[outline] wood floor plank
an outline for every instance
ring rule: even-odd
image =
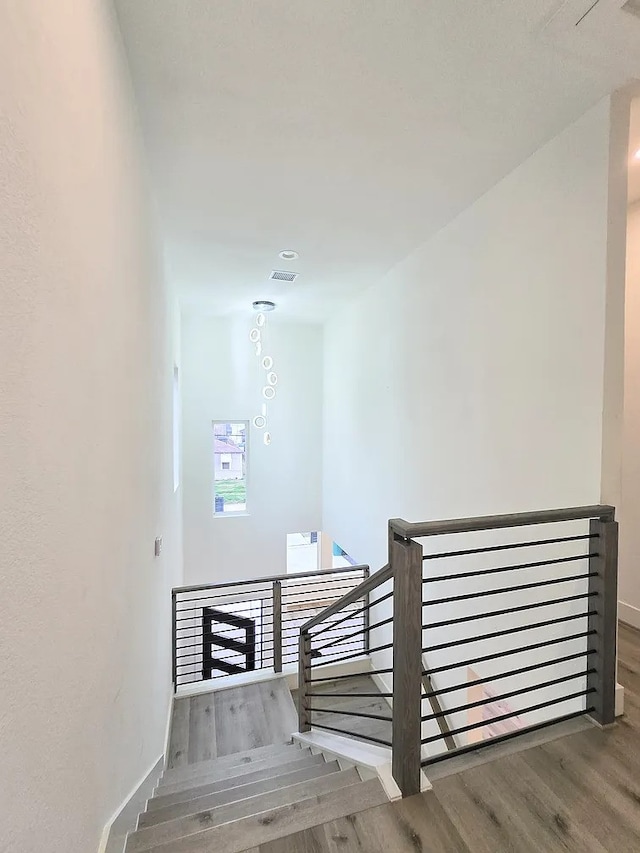
[[[385,805],[332,822],[326,829],[326,850],[330,853],[344,853],[352,851],[370,851],[374,853],[415,853],[422,850],[431,853],[468,853],[468,848],[434,796],[430,795],[414,798],[409,798],[401,802]]]
[[[474,771],[442,779],[433,787],[438,801],[468,847],[474,853],[522,853],[530,851],[530,847],[516,845],[518,838],[518,831],[512,816],[499,807],[500,798],[489,781],[485,782],[481,776],[471,775]],[[488,765],[484,765],[477,770],[484,771]]]
[[[411,797],[393,804],[392,808],[399,828],[408,836],[407,851],[424,849],[430,853],[468,853],[469,848],[433,793],[429,792],[424,794]],[[384,849],[390,850],[387,844]]]
[[[605,772],[582,751],[577,751],[560,742],[520,754],[519,759],[535,776],[535,788],[550,788],[563,806],[566,830],[571,832],[572,826],[578,826],[591,835],[590,849],[610,850],[610,845],[617,850],[640,848],[640,837],[634,827],[640,826],[640,794],[627,786],[634,781],[624,770],[620,763],[615,763],[623,778],[616,773]]]
[[[226,853],[238,853],[254,846],[259,839],[267,841],[286,836],[302,829],[327,822],[337,815],[348,815],[379,805],[386,800],[386,796],[377,778],[338,791],[313,797],[294,804],[279,808],[197,833],[169,843],[148,848],[156,853],[211,853],[214,849]]]
[[[228,788],[224,790],[146,812],[139,817],[139,827],[143,827],[213,808],[263,793],[336,772],[336,762],[327,762],[314,764],[292,772],[275,777],[251,782],[247,784]]]
[[[318,694],[310,698],[311,706],[317,709],[312,714],[312,722],[348,731],[355,738],[373,738],[390,743],[392,738],[391,709],[384,697],[361,696],[361,694],[377,694],[381,691],[370,676],[359,675],[342,681],[326,682],[314,686],[313,693]],[[387,718],[383,720],[351,716],[354,713],[362,713]],[[334,709],[336,713],[331,713],[321,710],[327,708]],[[345,696],[334,697],[333,693],[349,694]]]
[[[293,744],[274,744],[253,750],[245,751],[214,759],[165,771],[160,784],[168,784],[199,775],[205,774],[212,770],[219,769],[228,771],[237,766],[251,764],[257,761],[297,752],[298,747]]]
[[[219,691],[216,695],[215,713],[216,719],[218,754],[222,756],[266,745],[269,743],[269,731],[264,715],[264,708],[262,701],[261,686],[256,683]]]
[[[314,755],[274,767],[267,766],[259,770],[253,769],[249,772],[206,784],[184,789],[168,794],[158,794],[147,803],[150,810],[160,808],[180,802],[228,789],[234,785],[246,784],[256,781],[266,779],[315,765],[324,763],[324,758],[320,755]]]
[[[264,682],[260,685],[260,694],[264,712],[264,718],[267,725],[269,742],[274,743],[286,743],[290,741],[294,732],[298,730],[297,712],[285,679],[276,679],[272,681]]]
[[[563,797],[563,788],[547,783],[548,777],[542,776],[526,762],[524,754],[516,754],[498,765],[492,775],[492,783],[500,793],[504,809],[512,813],[517,835],[525,839],[531,850],[568,851],[575,853],[608,853],[594,833],[594,820],[584,813],[575,800],[569,804]]]
[[[469,850],[433,794],[409,798],[401,802],[381,806],[331,821],[321,826],[313,827],[284,839],[280,839],[260,846],[259,853],[416,853],[421,850],[430,853],[468,853]]]
[[[265,843],[251,851],[243,851],[243,853],[326,853],[329,849],[327,838],[328,827],[332,824],[324,824],[307,829],[270,842]],[[345,845],[343,853],[351,853]]]
[[[126,853],[140,853],[156,844],[177,840],[200,831],[205,827],[212,827],[303,801],[311,797],[342,789],[362,783],[355,769],[340,771],[335,761],[334,772],[282,788],[210,809],[200,811],[138,830],[130,835]]]
[[[182,699],[174,699],[171,723],[171,730],[167,766],[169,768],[176,768],[188,765],[189,730],[190,712],[190,700],[186,698]]]
[[[215,694],[203,694],[190,698],[189,736],[188,755],[188,763],[192,764],[213,759],[217,757],[214,699]]]
[[[215,761],[188,765],[194,769],[192,773],[175,779],[169,778],[161,779],[157,790],[159,794],[168,793],[219,780],[231,779],[254,770],[264,769],[272,767],[276,768],[280,765],[300,760],[311,755],[310,747],[305,748],[292,746],[283,752],[275,754],[259,755],[253,761],[241,761],[235,764],[218,767]]]

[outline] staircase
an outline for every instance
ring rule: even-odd
[[[137,829],[128,836],[125,849],[127,853],[150,851],[157,853],[194,853],[218,851],[237,853],[314,826],[386,803],[388,799],[378,778],[363,780],[354,766],[343,770],[337,761],[326,761],[322,754],[312,754],[311,750],[292,743],[274,743],[166,770],[138,822]]]
[[[517,738],[521,745],[544,729],[588,718],[605,727],[615,721],[617,569],[617,524],[612,506],[589,506],[508,515],[414,523],[395,518],[389,521],[389,564],[369,577],[368,567],[349,568],[340,578],[348,591],[332,585],[332,603],[323,595],[324,571],[290,588],[282,577],[173,590],[173,678],[176,692],[167,767],[133,832],[126,838],[125,853],[292,853],[344,849],[380,853],[421,850],[439,825],[443,843],[429,850],[468,850],[456,833],[455,822],[442,820],[441,806],[423,772]],[[188,684],[224,677],[232,664],[243,676],[219,690],[187,697],[179,691]],[[287,683],[297,662],[297,715]],[[260,620],[243,615],[249,600],[262,602]],[[274,678],[252,675],[259,668],[287,674]],[[240,612],[232,614],[216,608],[236,602]],[[242,656],[238,664],[223,657],[231,649]],[[285,639],[298,635],[298,651]],[[354,586],[353,570],[366,578]]]

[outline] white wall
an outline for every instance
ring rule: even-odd
[[[0,555],[0,815],[0,849],[29,853],[84,853],[97,849],[103,825],[162,752],[170,692],[169,586],[179,580],[178,499],[171,481],[171,379],[173,355],[168,344],[171,308],[150,234],[135,119],[116,28],[107,2],[23,0],[3,4],[0,13],[0,288],[0,352],[3,366],[0,381],[0,526],[3,534]],[[154,537],[164,535],[164,554],[154,560]]]
[[[621,618],[640,628],[640,397],[640,202],[629,208],[627,236],[627,261],[625,307],[625,361],[623,439],[622,494],[620,517],[619,592]]]
[[[607,99],[550,142],[331,321],[325,331],[324,488],[323,524],[348,551],[377,569],[387,561],[387,519],[398,516],[414,521],[599,503],[601,491],[601,470],[610,115]],[[494,619],[443,629],[425,639],[427,646],[506,627]],[[468,653],[494,654],[501,641],[484,642],[429,655],[428,666],[448,666]],[[473,602],[425,611],[426,622],[465,615],[478,604]],[[434,681],[438,687],[465,681],[465,668],[440,674]],[[441,561],[426,571],[440,575],[464,570],[461,561]],[[584,612],[584,601],[553,612],[538,611],[539,619]],[[584,593],[584,581],[553,586],[559,596]],[[569,633],[560,625],[556,634],[517,634],[522,644]],[[582,650],[583,640],[552,647],[557,656]],[[532,601],[533,592],[513,593],[503,607]],[[469,591],[469,583],[462,589],[428,588],[431,598]],[[510,703],[518,710],[543,699],[526,694]],[[467,701],[464,691],[447,695],[447,707]],[[506,626],[526,626],[532,615],[524,611]],[[557,689],[553,698],[581,688],[581,680]],[[524,582],[521,574],[500,575],[506,586]],[[528,656],[527,664],[548,660],[549,649]],[[542,558],[524,550],[517,555],[524,561],[556,557],[547,552]],[[385,627],[372,638],[374,646],[386,642]],[[480,598],[482,608],[498,609],[498,601]],[[575,619],[575,632],[586,629],[585,619]],[[576,709],[569,704],[553,708],[560,714]],[[457,540],[439,544],[445,549],[463,545]],[[483,568],[508,562],[484,559]],[[484,537],[473,537],[476,544],[493,544]],[[514,680],[502,690],[523,686]],[[582,542],[573,553],[587,553]]]
[[[609,118],[607,99],[539,151],[329,323],[325,333],[325,410],[324,525],[347,551],[380,566],[386,558],[386,520],[394,515],[416,520],[535,509],[600,501],[600,477]]]
[[[182,324],[183,453],[184,469],[184,551],[185,583],[205,583],[286,573],[286,534],[321,528],[322,456],[322,330],[320,326],[282,322],[274,315],[268,319],[267,344],[278,376],[277,397],[268,407],[272,445],[265,447],[261,432],[250,427],[248,463],[248,515],[213,516],[213,420],[250,420],[262,410],[260,375],[254,348],[248,337],[254,321],[251,315],[217,318],[185,313]]]

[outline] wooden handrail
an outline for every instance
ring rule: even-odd
[[[603,522],[615,521],[615,507],[607,505],[596,505],[571,508],[455,519],[427,522],[409,522],[399,518],[389,520],[389,529],[404,539],[495,529],[500,529],[550,523],[554,523],[585,519],[597,519]]]
[[[584,700],[584,709],[571,714],[566,719],[585,713],[601,726],[611,725],[615,718],[615,687],[618,529],[613,505],[594,505],[541,511],[416,523],[394,518],[389,521],[389,564],[320,612],[301,627],[299,642],[299,731],[309,731],[313,725],[313,712],[340,713],[338,709],[316,708],[310,700],[311,673],[324,648],[336,646],[335,642],[314,648],[316,634],[311,629],[364,599],[364,608],[352,611],[366,620],[371,606],[368,594],[391,580],[394,590],[378,598],[382,602],[392,597],[392,616],[373,623],[372,630],[392,625],[392,642],[374,645],[370,653],[393,652],[391,669],[388,658],[382,658],[376,674],[393,673],[392,697],[391,742],[379,741],[392,747],[392,774],[404,797],[420,792],[420,769],[445,757],[441,754],[422,756],[426,745],[442,739],[447,749],[444,755],[456,756],[519,734],[496,735],[471,744],[457,744],[455,736],[485,725],[476,721],[455,730],[449,725],[441,695],[473,683],[482,683],[482,678],[436,691],[431,681],[431,674],[483,661],[532,652],[553,644],[585,638],[583,651],[561,658],[556,662],[585,659],[585,671],[511,690],[496,698],[503,699],[584,677],[587,687],[559,698],[553,697],[523,710],[529,712],[550,708],[564,701]],[[561,577],[466,593],[452,597],[424,599],[423,560],[423,544],[414,540],[423,537],[578,521],[589,521],[589,534],[457,551],[436,555],[441,558],[591,539],[588,552],[567,559],[588,560],[588,570],[577,576]],[[588,605],[584,613],[555,617],[528,629],[555,624],[579,617],[588,619],[588,630],[548,640],[543,638],[522,647],[495,651],[478,659],[449,661],[430,670],[423,658],[424,630],[478,619],[520,612],[532,607],[551,606],[584,598]],[[422,607],[492,595],[500,595],[579,579],[587,582],[587,593],[520,605],[516,602],[503,609],[466,614],[444,621],[434,621]],[[563,558],[459,574],[459,578],[563,562]],[[513,677],[538,668],[526,658],[519,667],[512,667],[486,680]],[[496,638],[526,629],[526,626],[487,632],[476,640]],[[452,709],[457,713],[486,704],[490,694]],[[440,733],[423,736],[423,723],[435,722]],[[464,634],[449,642],[453,648],[471,642]],[[422,715],[423,689],[431,707],[431,714]],[[318,727],[349,736],[350,730],[327,726],[323,723]],[[433,579],[442,582],[459,580],[454,572]],[[336,659],[345,662],[363,653],[358,651]],[[495,720],[507,719],[521,712],[513,710]],[[557,718],[552,717],[535,726],[549,725]],[[361,632],[369,631],[368,621]],[[597,600],[597,607],[587,603]]]
[[[304,578],[325,577],[331,574],[337,574],[368,571],[370,566],[364,565],[353,565],[355,566],[331,568],[306,572],[268,576],[247,580],[223,582],[219,583],[177,587],[172,589],[172,593],[176,594],[216,589],[221,589],[259,584],[269,584],[275,581],[295,580]]]
[[[306,634],[313,627],[357,601],[385,582],[389,581],[392,577],[392,571],[390,566],[386,565],[330,606],[304,624],[300,629],[300,634]]]

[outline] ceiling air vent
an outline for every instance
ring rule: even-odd
[[[292,283],[299,277],[299,273],[292,272],[279,270],[273,270],[269,276],[269,280],[274,281],[280,281]]]
[[[640,17],[640,0],[628,0],[623,7],[623,10],[629,13]]]

